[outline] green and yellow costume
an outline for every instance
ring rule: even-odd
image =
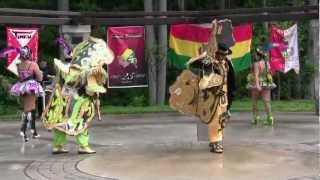
[[[57,70],[57,75],[55,79],[54,91],[44,112],[42,115],[42,119],[44,127],[54,132],[53,143],[54,152],[64,152],[63,146],[66,144],[66,135],[75,136],[80,148],[85,149],[89,147],[89,140],[88,129],[98,110],[99,98],[99,93],[106,93],[106,89],[104,86],[107,74],[103,67],[104,64],[109,64],[113,61],[114,57],[113,53],[103,40],[91,37],[89,39],[77,45],[74,49],[72,59],[70,63],[65,63],[58,59],[54,59],[55,66]]]

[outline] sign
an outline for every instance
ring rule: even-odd
[[[6,28],[7,36],[7,45],[8,47],[19,48],[24,46],[28,46],[32,51],[32,55],[31,60],[33,61],[37,61],[38,59],[38,43],[39,39],[38,28],[28,28],[12,27],[8,27]],[[20,62],[19,57],[20,57],[18,52],[15,52],[8,54],[8,62],[7,60],[8,66],[8,70],[12,72],[17,75],[18,75],[17,69],[17,65],[16,64]]]
[[[107,39],[108,45],[114,53],[115,57],[114,61],[108,65],[108,88],[117,88],[140,87],[147,87],[147,64],[144,58],[144,26],[128,26],[126,27],[109,27],[107,30]]]

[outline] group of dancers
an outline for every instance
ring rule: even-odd
[[[56,71],[53,81],[53,89],[51,94],[47,101],[41,117],[42,122],[45,128],[53,131],[53,139],[52,154],[68,153],[68,151],[65,147],[67,135],[75,136],[79,147],[78,153],[90,154],[96,152],[89,145],[89,136],[88,129],[89,125],[99,111],[99,98],[101,93],[107,93],[104,84],[107,78],[107,74],[103,66],[112,62],[114,58],[114,54],[103,40],[91,37],[88,40],[84,41],[68,51],[66,60],[54,59],[54,64]],[[230,117],[230,108],[235,92],[235,74],[233,68],[232,63],[228,57],[232,52],[225,44],[216,42],[214,38],[214,42],[209,42],[206,50],[198,57],[194,57],[188,65],[195,68],[199,68],[204,72],[200,76],[200,81],[203,85],[203,79],[209,78],[208,84],[200,88],[199,96],[212,96],[213,100],[210,107],[215,108],[210,110],[211,114],[208,123],[208,134],[210,151],[216,153],[223,153],[223,132],[225,120]],[[26,128],[30,126],[31,138],[39,138],[40,136],[36,128],[36,101],[39,96],[46,96],[40,81],[43,81],[43,73],[40,69],[37,63],[31,60],[32,52],[28,45],[18,49],[20,62],[17,64],[18,74],[18,81],[11,87],[10,92],[12,95],[21,97],[23,109],[21,123],[20,134],[25,142],[29,141],[29,136]],[[255,61],[252,66],[248,79],[247,87],[251,92],[253,104],[253,116],[252,123],[255,124],[262,120],[258,112],[257,104],[257,100],[260,94],[264,101],[266,107],[267,117],[264,124],[273,125],[274,121],[271,110],[270,97],[270,90],[276,86],[272,81],[272,77],[269,71],[268,56],[266,51],[259,47],[254,50],[254,57]]]
[[[46,102],[41,117],[43,126],[49,130],[53,131],[53,141],[52,154],[68,153],[68,151],[65,147],[67,135],[75,136],[79,147],[78,153],[83,154],[90,154],[95,152],[89,145],[89,137],[88,128],[90,123],[94,118],[96,113],[100,113],[99,106],[99,95],[107,91],[104,86],[107,74],[103,66],[112,62],[114,58],[114,54],[102,39],[98,39],[90,36],[89,39],[82,42],[74,47],[72,51],[68,51],[65,60],[54,59],[54,64],[56,72],[53,78],[53,90]],[[17,63],[18,77],[18,81],[11,87],[10,91],[11,95],[21,97],[23,109],[22,116],[22,122],[20,134],[23,138],[24,142],[28,142],[30,137],[26,128],[30,127],[31,135],[32,138],[39,138],[40,136],[37,131],[36,126],[36,103],[37,97],[45,97],[45,93],[41,83],[43,80],[44,72],[40,70],[38,64],[31,59],[32,52],[28,45],[20,48],[16,49],[19,54],[19,63]]]

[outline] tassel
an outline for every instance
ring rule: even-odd
[[[65,49],[67,50],[67,55],[69,55],[70,56],[72,52],[72,50],[71,46],[67,43],[63,37],[59,37],[54,41],[60,45],[62,45],[64,48]]]
[[[8,54],[15,52],[20,53],[19,48],[15,48],[9,47],[7,48],[5,48],[0,51],[0,58],[4,58],[7,57]]]

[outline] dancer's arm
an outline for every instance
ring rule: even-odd
[[[33,70],[34,68],[33,72],[34,70],[35,77],[37,81],[42,81],[43,79],[43,74],[39,67],[37,63],[33,62],[32,63],[33,67],[34,66]]]

